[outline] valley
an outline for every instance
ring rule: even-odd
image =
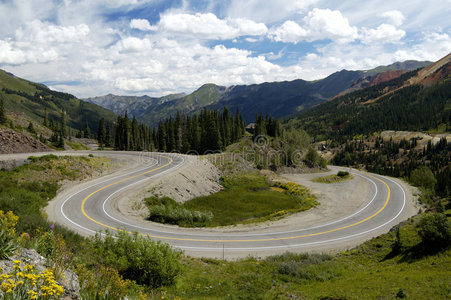
[[[173,94],[163,97],[106,95],[83,100],[0,71],[0,266],[1,296],[23,290],[14,280],[14,291],[4,288],[8,278],[18,278],[26,253],[32,252],[51,269],[46,276],[55,277],[53,300],[65,297],[88,299],[225,298],[281,298],[317,299],[400,298],[410,295],[420,299],[449,297],[451,156],[450,139],[450,90],[451,53],[436,62],[406,61],[366,71],[340,71],[318,81],[299,80],[246,85],[221,86],[207,83],[191,94]],[[75,274],[77,284],[64,281],[62,273]]]

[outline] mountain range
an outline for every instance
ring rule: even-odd
[[[232,111],[239,109],[243,115],[246,122],[254,122],[256,113],[268,114],[276,118],[283,118],[294,114],[307,108],[327,101],[337,95],[341,95],[398,77],[406,72],[427,66],[432,63],[425,61],[405,61],[364,71],[353,71],[343,70],[332,74],[321,80],[312,81],[298,80],[247,85],[237,85],[226,87],[213,84],[205,84],[191,94],[173,94],[158,98],[146,96],[119,96],[111,94],[103,96],[84,99],[86,101],[104,107],[118,114],[122,114],[126,111],[131,115],[135,116],[139,121],[151,126],[156,125],[159,120],[173,115],[178,111],[182,113],[196,113],[204,107],[211,109],[222,109],[225,105]]]
[[[300,112],[285,121],[287,127],[300,128],[306,131],[318,141],[323,140],[334,140],[340,143],[380,131],[387,130],[416,131],[441,133],[451,131],[451,53],[438,61],[422,69],[407,72],[396,78],[339,96],[321,105],[315,106],[308,110]]]

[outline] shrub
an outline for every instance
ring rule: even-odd
[[[420,221],[417,226],[419,230],[418,232],[421,237],[424,244],[432,246],[448,246],[451,241],[451,225],[447,218],[445,214],[439,213],[425,214]]]
[[[58,156],[57,156],[53,154],[48,154],[50,155],[45,155],[39,158],[40,161],[47,161],[58,160]]]
[[[414,170],[413,170],[410,176],[410,180],[412,184],[419,187],[423,187],[427,189],[433,190],[437,182],[436,178],[432,172],[429,168],[425,166],[422,166],[418,168]]]
[[[213,218],[213,214],[210,212],[202,212],[194,210],[190,210],[182,208],[177,206],[173,207],[171,206],[157,205],[149,208],[149,220],[157,222],[164,223],[180,225],[192,225],[190,226],[199,225],[204,225],[210,222]]]
[[[345,171],[338,171],[337,176],[341,177],[345,177],[349,176],[349,172]]]
[[[150,238],[141,236],[137,234],[130,235],[126,232],[122,231],[115,236],[108,232],[103,239],[98,233],[93,241],[95,249],[99,255],[99,259],[104,262],[107,266],[117,269],[122,276],[128,279],[134,280],[139,284],[145,284],[151,287],[158,287],[173,284],[176,277],[181,273],[180,252],[172,250],[169,244],[159,242],[153,242]]]
[[[339,271],[331,256],[326,254],[309,254],[307,253],[303,254],[285,253],[285,254],[267,257],[267,261],[275,265],[276,273],[289,276],[308,281],[325,281],[335,277],[339,276]]]
[[[310,165],[309,166],[313,167],[317,166],[320,162],[320,156],[317,151],[313,148],[310,147],[305,157],[306,162]]]
[[[80,285],[80,293],[81,299],[94,299],[98,300],[105,299],[103,300],[116,299],[126,299],[128,290],[134,283],[129,280],[123,280],[115,268],[108,268],[101,266],[93,270],[87,268],[83,265],[77,265],[77,272]]]
[[[154,196],[145,199],[145,203],[149,209],[149,215],[148,220],[156,222],[163,223],[186,226],[204,226],[212,221],[214,215],[210,212],[204,212],[195,210],[185,209],[173,199],[168,197],[159,197]]]

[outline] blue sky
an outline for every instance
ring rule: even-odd
[[[346,0],[342,1],[308,0],[249,1],[235,0],[222,1],[214,0],[193,1],[185,0],[57,0],[30,0],[26,1],[0,1],[0,68],[33,81],[44,82],[54,89],[72,93],[79,97],[95,96],[109,93],[158,96],[178,92],[190,92],[209,81],[221,85],[247,84],[297,79],[316,80],[343,69],[367,69],[409,59],[434,61],[451,52],[451,0],[407,1]]]

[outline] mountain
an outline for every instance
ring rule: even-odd
[[[43,121],[46,109],[47,110],[48,118],[56,121],[60,119],[62,110],[66,111],[66,122],[67,126],[77,129],[84,127],[87,122],[92,132],[97,130],[99,120],[103,117],[106,121],[111,122],[116,121],[116,115],[109,110],[97,105],[80,100],[70,94],[54,91],[44,85],[25,80],[17,77],[0,69],[0,97],[4,100],[4,104],[10,115],[25,115],[27,119],[31,120],[40,125]]]
[[[205,84],[190,95],[176,94],[158,98],[154,98],[147,96],[121,96],[109,95],[85,99],[87,101],[108,108],[118,114],[122,114],[126,111],[148,125],[156,125],[160,119],[173,115],[178,111],[185,113],[191,113],[196,112],[205,107],[212,109],[220,109],[226,106],[232,111],[239,109],[248,123],[255,120],[255,114],[261,112],[279,118],[288,116],[314,105],[324,102],[341,93],[347,93],[398,77],[408,71],[429,65],[429,62],[406,61],[365,71],[351,71],[343,70],[332,74],[322,80],[312,81],[298,80],[247,85],[241,85],[226,87],[213,84]]]
[[[294,117],[286,121],[287,127],[301,128],[307,131],[317,140],[333,140],[342,142],[363,135],[368,135],[378,131],[389,130],[422,131],[447,132],[451,131],[451,53],[447,56],[423,69],[407,72],[397,78],[387,81],[356,91],[347,94],[299,113]]]

